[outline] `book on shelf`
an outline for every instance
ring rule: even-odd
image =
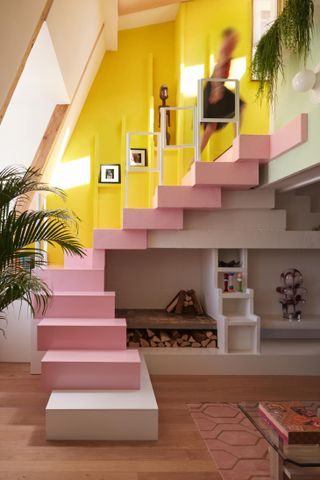
[[[306,406],[301,402],[296,401],[292,402],[259,402],[259,412],[266,420],[280,435],[287,444],[316,444],[320,443],[320,418],[317,411],[311,407]]]

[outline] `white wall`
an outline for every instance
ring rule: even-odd
[[[0,17],[0,108],[1,107],[15,78],[36,27],[47,0],[34,0],[30,1],[22,0],[1,0],[0,5],[1,12]]]
[[[200,294],[201,290],[201,250],[168,250],[160,250],[108,252],[106,265],[107,277],[107,290],[116,291],[116,302],[117,308],[164,308],[180,289],[193,289]]]
[[[4,337],[0,332],[0,362],[28,362],[30,359],[31,335],[31,321],[33,321],[27,304],[19,302],[15,302],[7,309],[7,325],[2,320],[0,326],[5,329],[6,337]]]
[[[103,23],[103,18],[100,0],[55,0],[47,19],[49,30],[61,70],[69,96],[72,98],[75,92],[93,47]]]
[[[302,272],[304,279],[304,285],[308,290],[307,303],[302,306],[302,311],[306,314],[316,314],[320,316],[320,299],[319,295],[320,287],[320,250],[307,250],[301,249],[299,250],[249,250],[248,259],[248,286],[254,289],[255,305],[254,310],[256,314],[277,314],[281,315],[281,306],[279,302],[279,295],[275,292],[276,287],[280,285],[280,275],[283,270],[293,267],[298,269]]]
[[[13,164],[29,166],[33,160],[56,104],[70,102],[66,91],[49,33],[46,23],[44,23],[32,50],[4,118],[0,126],[0,168]]]

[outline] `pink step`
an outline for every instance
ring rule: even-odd
[[[137,350],[105,351],[93,350],[50,350],[44,356],[42,360],[42,380],[44,385],[47,390],[64,390],[68,389],[91,390],[119,389],[134,390],[140,388],[140,357]]]
[[[54,292],[45,315],[46,318],[110,318],[114,318],[115,314],[115,292]],[[36,318],[44,318],[42,312],[36,312]]]
[[[245,162],[228,163],[226,162],[195,162],[192,166],[190,170],[182,180],[182,185],[205,185],[220,186],[226,188],[233,188],[237,189],[248,188],[259,185],[259,161],[247,161]]]
[[[175,208],[198,209],[212,209],[221,207],[221,189],[217,187],[202,187],[178,186],[159,186],[154,199],[154,203],[155,207],[166,208]]]
[[[37,329],[38,351],[73,349],[78,350],[124,350],[126,347],[126,323],[125,319],[109,319],[55,318],[45,318],[39,322]]]
[[[295,118],[281,129],[273,134],[272,133],[271,140],[270,151],[271,159],[275,158],[300,145],[308,141],[308,114],[305,113],[300,115]]]
[[[109,250],[119,249],[142,250],[147,248],[147,230],[134,230],[126,231],[118,229],[94,229],[94,244],[95,248],[101,248]]]
[[[183,229],[183,209],[162,209],[128,208],[123,210],[123,229],[158,229],[165,230],[169,229],[178,230]]]
[[[105,274],[104,270],[100,269],[91,270],[87,269],[77,269],[55,268],[48,268],[46,269],[37,271],[37,276],[45,281],[53,291],[67,291],[71,292],[78,291],[104,291]]]
[[[66,254],[64,257],[64,267],[67,269],[104,269],[105,263],[105,250],[101,249],[91,248],[84,249],[87,255],[83,258],[76,256],[71,256]]]
[[[221,163],[221,162],[228,163],[240,162],[252,160],[257,160],[261,163],[267,163],[270,159],[270,135],[239,135],[234,141],[232,147],[225,152],[219,157],[214,161]]]

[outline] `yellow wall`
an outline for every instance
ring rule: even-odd
[[[147,27],[119,32],[119,51],[107,52],[87,99],[62,161],[66,162],[87,156],[91,157],[91,179],[89,184],[66,190],[69,198],[67,204],[81,218],[80,237],[86,247],[92,246],[92,228],[121,228],[121,213],[124,206],[125,148],[125,131],[149,131],[153,126],[150,122],[150,109],[154,107],[154,128],[158,131],[158,120],[159,90],[162,83],[169,84],[169,105],[195,105],[196,96],[184,96],[180,89],[182,64],[186,67],[203,64],[205,69],[205,76],[209,75],[210,55],[217,57],[220,44],[220,33],[225,27],[233,26],[238,29],[241,39],[234,58],[245,57],[247,62],[247,71],[241,80],[241,95],[247,103],[243,124],[242,133],[268,133],[268,109],[255,101],[257,83],[251,81],[249,68],[251,56],[251,0],[198,0],[182,4],[176,21]],[[156,174],[140,173],[130,173],[129,207],[150,207],[154,190],[157,183]],[[165,156],[165,184],[178,184],[187,167],[188,162],[194,152],[168,151]],[[122,170],[122,184],[97,187],[99,164],[120,162]],[[216,135],[203,156],[203,160],[212,160],[232,144],[233,130],[229,125],[224,131]],[[192,117],[181,114],[177,120],[172,116],[173,126],[171,130],[172,139],[180,143],[189,142],[192,129]],[[135,137],[131,146],[151,147],[147,137]],[[50,251],[49,258],[52,263],[62,263],[56,252]],[[149,166],[155,166],[156,159],[149,153]],[[57,206],[56,200],[48,199],[48,206]]]
[[[241,96],[247,104],[243,117],[241,133],[246,134],[264,134],[269,132],[269,109],[265,103],[256,102],[257,82],[251,80],[250,66],[251,62],[252,36],[252,0],[195,0],[197,1],[182,3],[177,21],[177,40],[180,46],[177,61],[186,68],[197,65],[204,65],[205,76],[209,76],[213,73],[210,67],[210,56],[214,56],[215,61],[217,61],[221,40],[221,32],[228,27],[234,27],[240,35],[240,42],[234,54],[234,61],[246,60],[246,72],[242,77],[240,81]],[[223,131],[216,134],[211,141],[202,158],[211,161],[218,156],[230,146],[234,137],[233,126],[229,125]],[[185,132],[178,131],[177,135],[186,140],[191,138],[190,120],[186,119],[180,126]],[[196,97],[187,97],[179,93],[178,100],[181,105],[192,105],[196,103]]]

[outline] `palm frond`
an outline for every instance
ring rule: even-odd
[[[17,300],[25,301],[29,306],[34,315],[36,310],[44,314],[47,307],[52,292],[44,281],[22,268],[11,267],[0,272],[0,312],[2,312],[12,303]]]

